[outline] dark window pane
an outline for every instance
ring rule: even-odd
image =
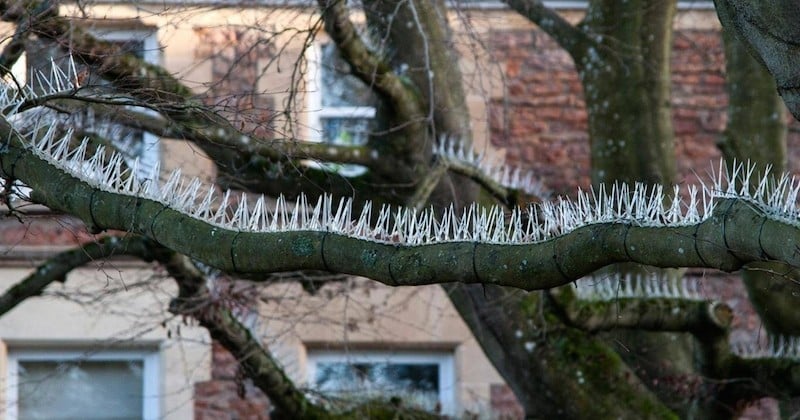
[[[439,380],[439,365],[434,363],[426,364],[398,363],[354,363],[332,362],[317,364],[315,383],[318,390],[330,396],[345,398],[351,397],[356,399],[363,398],[400,396],[417,405],[432,411],[438,404],[440,387]]]

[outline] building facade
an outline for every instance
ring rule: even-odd
[[[0,376],[5,418],[12,420],[28,414],[45,418],[66,410],[74,417],[112,411],[131,418],[267,418],[269,401],[240,375],[234,360],[199,327],[171,315],[166,308],[177,290],[156,266],[118,257],[73,271],[64,282],[51,286],[43,296],[26,301],[0,319]],[[375,113],[370,94],[337,72],[336,52],[321,31],[308,43],[313,11],[297,7],[262,6],[249,8],[177,5],[159,1],[140,5],[114,2],[82,9],[64,5],[63,11],[100,38],[115,42],[177,76],[242,130],[265,139],[288,134],[304,140],[346,144],[361,143]],[[451,415],[520,416],[522,411],[439,286],[392,289],[361,279],[338,280],[311,294],[297,282],[282,282],[260,289],[220,278],[216,287],[225,296],[243,302],[241,317],[281,361],[290,378],[314,391],[340,392],[368,381],[413,389],[415,402]],[[550,190],[563,195],[590,184],[587,118],[578,77],[571,60],[547,35],[514,13],[495,3],[478,3],[453,11],[453,29],[459,51],[476,148],[536,172]],[[715,143],[725,126],[724,58],[716,15],[708,3],[684,4],[677,18],[673,60],[673,111],[682,181],[694,181],[693,170],[720,158]],[[3,290],[23,278],[52,254],[94,238],[75,220],[31,205],[20,208],[23,224],[11,217],[0,220],[0,282]],[[134,154],[150,164],[213,180],[216,172],[211,161],[189,143],[133,132],[127,141],[141,146]],[[569,19],[578,20],[583,13],[581,3],[552,1]],[[348,165],[329,168],[344,175],[356,174],[364,168]],[[18,78],[25,78],[36,57],[29,56]],[[789,135],[793,144],[800,140],[797,129]],[[303,72],[291,71],[301,61]],[[274,112],[289,107],[291,113]]]

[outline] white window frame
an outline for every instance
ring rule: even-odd
[[[141,41],[143,45],[142,57],[145,62],[156,65],[160,64],[161,58],[161,52],[158,40],[158,34],[156,29],[130,29],[98,26],[91,28],[88,32],[95,37],[102,40],[113,42],[136,41]],[[160,161],[161,154],[159,137],[144,130],[142,139],[143,143],[142,149],[143,153],[138,158],[139,160],[140,176],[148,176],[150,173]],[[154,116],[158,116],[155,111],[139,107],[130,107],[131,109]]]
[[[307,355],[307,384],[314,387],[318,363],[361,363],[434,364],[438,365],[439,377],[439,401],[441,405],[441,414],[452,416],[456,416],[456,382],[453,353],[447,352],[395,351],[364,351],[308,350]]]
[[[9,350],[6,381],[6,407],[5,411],[7,420],[18,420],[18,375],[20,362],[40,361],[66,363],[70,362],[93,361],[141,361],[143,368],[142,412],[144,420],[156,420],[160,418],[160,399],[162,394],[160,388],[160,361],[158,352],[153,350],[124,350],[116,351],[112,350],[95,352],[78,350],[64,350],[33,349],[29,350]]]
[[[316,40],[306,51],[306,60],[308,64],[306,86],[307,86],[306,101],[308,111],[308,121],[309,141],[320,142],[324,140],[322,118],[340,118],[344,119],[367,118],[375,118],[376,112],[375,107],[367,106],[355,106],[323,107],[323,91],[321,57],[322,57],[322,44],[332,41],[324,40]]]

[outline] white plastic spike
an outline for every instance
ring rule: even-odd
[[[230,227],[235,230],[245,230],[251,224],[249,219],[250,213],[248,209],[247,196],[246,192],[242,192],[239,201],[235,210],[232,218],[230,222]]]
[[[324,230],[321,222],[321,211],[323,207],[323,203],[325,200],[325,195],[321,195],[318,199],[316,204],[313,209],[311,216],[310,222],[307,229],[315,231]]]
[[[197,195],[203,183],[199,179],[195,177],[191,181],[186,188],[177,195],[176,204],[176,209],[185,213],[190,214],[197,200]]]
[[[124,162],[121,155],[117,154],[112,155],[112,156],[103,172],[103,176],[102,181],[104,185],[110,186],[117,190],[121,190],[122,176],[122,169]]]
[[[230,190],[226,190],[223,196],[220,204],[210,221],[211,223],[221,227],[228,227],[228,217],[227,215],[230,196]]]
[[[703,296],[698,292],[697,279],[689,278],[683,278],[677,279],[666,277],[656,273],[644,274],[638,273],[634,276],[627,272],[624,278],[617,274],[610,274],[602,276],[589,276],[575,282],[576,292],[577,297],[582,300],[609,301],[621,298],[667,298],[691,300],[705,300]]]
[[[367,202],[362,209],[361,213],[358,219],[353,232],[354,236],[364,237],[368,236],[368,232],[371,225],[371,218],[372,206],[370,202]]]
[[[197,218],[203,220],[208,220],[212,219],[212,205],[214,201],[214,196],[216,191],[213,186],[209,186],[203,199],[200,203],[194,210],[193,215]]]
[[[732,346],[733,353],[743,358],[753,359],[766,358],[776,358],[794,360],[800,359],[800,338],[793,336],[769,336],[760,341],[744,343],[738,343]]]
[[[115,193],[139,196],[158,201],[176,210],[220,227],[261,231],[306,230],[325,230],[368,240],[397,243],[422,244],[453,241],[483,241],[495,243],[528,243],[546,240],[592,223],[621,222],[642,226],[678,226],[697,223],[709,216],[721,198],[741,198],[773,219],[800,226],[796,201],[800,192],[800,179],[784,175],[778,179],[761,177],[755,186],[748,185],[758,175],[753,166],[736,163],[729,173],[722,164],[718,172],[712,171],[713,182],[701,188],[690,186],[682,198],[678,187],[671,188],[672,197],[668,201],[663,187],[620,184],[578,192],[575,201],[562,198],[530,206],[526,214],[515,208],[508,214],[499,208],[482,208],[472,205],[459,212],[451,208],[440,214],[431,208],[416,212],[401,208],[382,207],[373,227],[369,203],[354,221],[351,201],[343,199],[334,205],[331,197],[321,197],[312,212],[305,197],[299,197],[290,210],[283,198],[279,198],[270,218],[270,210],[263,206],[259,217],[244,214],[236,208],[228,209],[229,202],[227,197],[214,209],[214,186],[209,186],[202,200],[197,202],[200,185],[198,180],[185,180],[177,170],[162,185],[158,167],[145,182],[136,176],[137,170],[123,169],[123,158],[116,152],[106,159],[106,152],[102,146],[87,161],[86,157],[87,143],[83,142],[74,150],[68,150],[68,138],[57,136],[53,125],[46,127],[40,122],[25,130],[27,136],[40,139],[30,146],[32,151],[60,169],[98,188]],[[440,145],[437,150],[452,150],[466,159],[477,160],[476,154],[448,145]],[[520,172],[504,170],[513,182],[519,182]],[[653,293],[672,294],[671,288],[651,289]],[[527,219],[523,230],[522,218]]]
[[[524,173],[521,168],[512,168],[503,161],[489,162],[483,155],[468,147],[459,139],[451,137],[444,137],[439,139],[438,143],[433,152],[444,159],[450,159],[475,168],[486,174],[492,180],[505,187],[520,190],[526,193],[542,197],[548,196],[541,184],[536,181],[532,173]]]
[[[143,187],[144,191],[143,193],[144,197],[155,200],[157,199],[158,195],[160,180],[160,162],[156,162],[150,174],[146,177],[147,181],[145,182]]]
[[[173,200],[176,195],[178,188],[182,181],[181,173],[181,169],[177,168],[171,172],[167,181],[161,188],[157,200],[163,203],[170,204],[174,204]]]
[[[287,230],[293,230],[291,231],[302,230],[299,224],[299,220],[298,216],[301,211],[300,206],[301,201],[301,197],[299,195],[295,202],[294,208],[289,215],[289,218]]]

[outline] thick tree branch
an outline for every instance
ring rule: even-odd
[[[800,120],[800,62],[800,31],[797,24],[800,14],[796,2],[789,0],[762,2],[752,2],[737,0],[715,0],[714,4],[719,18],[726,30],[735,31],[741,41],[747,45],[753,55],[767,68],[774,78],[778,92],[794,117]]]
[[[552,289],[551,294],[563,312],[568,322],[575,327],[589,332],[604,331],[620,328],[660,332],[687,332],[698,335],[725,333],[732,321],[732,309],[727,305],[720,302],[703,301],[669,298],[621,298],[610,301],[585,301],[577,299],[572,290]]]
[[[672,298],[620,298],[609,301],[585,301],[577,299],[574,291],[566,287],[552,289],[549,294],[562,318],[567,324],[587,332],[595,332],[622,329],[641,331],[691,333],[697,341],[699,350],[696,357],[698,366],[703,373],[710,376],[718,374],[718,366],[730,356],[729,331],[733,318],[733,311],[726,303]]]
[[[575,26],[571,24],[553,10],[545,6],[541,0],[504,0],[505,3],[514,10],[534,23],[547,33],[573,57],[580,57],[585,53],[585,49],[589,44],[589,39],[585,33]]]
[[[3,120],[0,124],[0,138],[8,139],[0,158],[0,170],[4,176],[18,179],[33,188],[35,199],[53,209],[65,211],[82,219],[94,230],[112,229],[141,234],[169,248],[227,272],[254,277],[273,272],[312,269],[365,276],[392,285],[416,285],[451,282],[498,284],[530,290],[550,288],[566,284],[612,263],[632,262],[659,267],[704,267],[732,271],[749,262],[773,260],[800,268],[800,228],[773,218],[745,199],[719,198],[713,212],[700,222],[676,226],[650,227],[619,221],[585,225],[547,241],[504,245],[490,242],[449,242],[418,245],[382,243],[327,231],[292,231],[252,232],[215,226],[153,200],[108,191],[80,180],[27,149],[27,142]]]
[[[388,101],[397,114],[400,120],[412,121],[421,117],[424,113],[421,108],[419,99],[411,88],[404,83],[402,79],[395,74],[387,62],[370,50],[361,38],[352,22],[350,21],[345,0],[318,0],[325,24],[325,30],[334,41],[342,57],[350,64],[352,73]]]

